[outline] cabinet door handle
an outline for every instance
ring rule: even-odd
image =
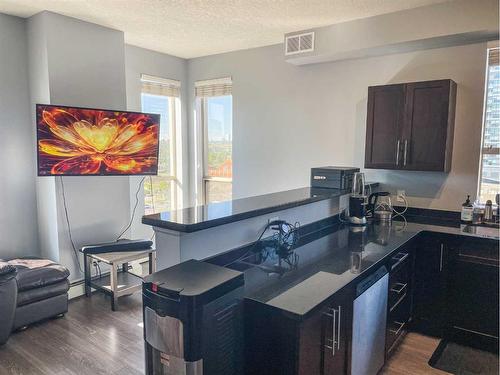
[[[341,305],[337,310],[333,308],[330,309],[331,313],[325,313],[325,315],[332,318],[332,333],[331,346],[325,344],[325,348],[330,349],[333,357],[336,353],[336,349],[339,350],[340,348],[340,343],[341,313]],[[338,312],[338,317],[336,316]]]
[[[393,255],[392,260],[396,262],[391,266],[391,270],[395,269],[397,267],[407,259],[410,253],[400,252],[394,256]]]
[[[407,155],[408,141],[406,138],[404,141],[404,150],[403,161],[403,165],[406,166],[407,164]]]
[[[335,348],[337,340],[336,337],[336,311],[337,310],[333,309],[333,315],[332,334],[332,339],[333,337],[332,346],[332,356],[335,356]]]
[[[408,284],[407,283],[403,283],[397,282],[391,287],[390,291],[396,293],[396,294],[400,294],[404,291]]]
[[[441,273],[443,269],[443,258],[444,248],[444,244],[441,243],[440,248],[440,267],[439,269]]]
[[[396,336],[399,334],[405,325],[407,323],[403,322],[395,321],[394,323],[399,326],[398,327],[396,330],[392,329],[389,329],[390,332]]]
[[[336,339],[337,343],[337,349],[340,350],[340,346],[341,328],[341,306],[339,306],[338,309],[338,316],[337,327],[338,325],[337,331],[337,335]]]
[[[398,138],[396,145],[396,166],[400,165],[399,164],[399,155],[400,151],[399,153],[400,147],[400,141]]]
[[[336,341],[336,310],[332,308],[328,310],[331,312],[329,312],[323,313],[327,316],[332,318],[332,339],[327,339],[327,341],[331,341],[331,346],[326,344],[326,342],[324,346],[328,349],[331,350],[331,355],[335,357]]]

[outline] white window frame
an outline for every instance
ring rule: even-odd
[[[208,203],[208,184],[211,182],[233,183],[233,179],[231,178],[217,177],[209,176],[208,171],[208,109],[207,111],[208,99],[211,97],[200,97],[200,113],[202,132],[202,140],[201,144],[202,156],[202,171],[203,169],[202,178],[202,198],[204,204]]]
[[[500,149],[491,147],[484,147],[484,137],[486,128],[487,110],[488,89],[489,77],[489,50],[495,48],[499,48],[499,40],[494,42],[488,42],[487,45],[486,57],[485,78],[485,84],[483,104],[483,113],[482,124],[481,141],[478,176],[477,193],[477,199],[481,202],[481,190],[483,170],[483,155],[496,155],[500,154]]]
[[[210,97],[228,96],[232,96],[232,88],[230,92],[219,95],[205,96],[195,96],[196,115],[195,134],[195,145],[197,163],[196,174],[196,205],[208,204],[208,190],[207,186],[211,182],[233,183],[233,178],[214,177],[208,175],[208,119],[207,102]],[[220,87],[227,86],[232,86],[232,81],[231,77],[195,82],[195,92],[197,86],[209,86],[213,85],[216,90],[224,90]],[[233,108],[231,108],[231,116],[233,116]]]
[[[168,122],[170,139],[170,175],[166,175],[148,176],[144,182],[144,184],[151,184],[151,190],[152,188],[152,183],[154,178],[160,178],[165,180],[171,184],[171,204],[170,211],[176,210],[181,206],[182,198],[182,193],[180,181],[178,175],[178,167],[180,160],[180,156],[178,150],[178,138],[180,122],[180,96],[174,96],[146,93],[141,88],[141,109],[143,105],[143,94],[155,95],[167,98],[168,102],[168,109],[170,117]],[[157,79],[157,82],[163,84],[167,83],[179,85],[179,92],[180,90],[180,82],[175,80],[161,78],[159,77],[147,76],[149,79],[153,80]],[[156,213],[154,201],[154,195],[152,196],[153,204],[153,209]],[[145,194],[142,200],[145,200],[146,196]]]

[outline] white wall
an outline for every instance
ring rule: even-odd
[[[33,149],[34,141],[30,116],[28,77],[28,60],[27,37],[25,31],[25,20],[0,13],[0,192],[0,258],[7,258],[20,256],[39,255],[35,185],[35,161]]]
[[[397,188],[405,189],[410,198],[410,205],[440,209],[457,210],[466,194],[475,195],[476,189],[482,114],[486,43],[477,44],[298,67],[284,62],[282,44],[188,60],[189,88],[193,87],[193,81],[231,75],[233,80],[233,197],[250,196],[309,185],[309,169],[314,166],[331,165],[349,165],[363,167],[366,123],[367,87],[371,85],[449,78],[457,82],[458,88],[454,150],[451,173],[447,174],[439,173],[367,171],[368,180],[383,182],[382,189],[393,191]],[[195,94],[190,89],[192,109]]]
[[[187,205],[189,201],[189,177],[187,161],[188,161],[188,142],[187,105],[188,100],[187,79],[187,61],[184,59],[156,52],[133,46],[125,45],[125,52],[126,82],[127,105],[127,109],[133,111],[141,111],[141,83],[140,78],[142,73],[165,78],[173,79],[181,81],[181,109],[179,125],[177,129],[177,147],[178,155],[177,172],[181,190],[187,193],[182,195],[182,204]],[[141,219],[144,212],[144,190],[142,189],[139,195],[139,200],[132,228],[132,238],[149,238],[152,234],[152,228],[141,224]],[[131,177],[130,190],[130,194],[133,206],[135,202],[135,194],[142,177]],[[146,178],[145,183],[149,183]]]

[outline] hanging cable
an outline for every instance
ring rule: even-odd
[[[150,193],[152,205],[153,213],[156,213],[155,206],[154,198],[153,183],[152,176],[149,176],[150,189]],[[155,237],[155,233],[156,234],[153,229],[153,233],[151,237],[151,240],[152,242]]]
[[[70,241],[78,267],[81,273],[84,273],[82,268],[81,265],[77,249],[73,240],[71,227],[68,212],[65,193],[65,189],[64,185],[63,178],[64,177],[60,176],[60,182],[62,194],[64,211],[65,213],[65,217],[68,229],[68,233]]]
[[[116,241],[120,240],[123,235],[131,226],[135,217],[135,215],[139,200],[138,196],[143,183],[145,179],[145,177],[143,177],[139,183],[138,186],[137,190],[135,194],[135,204],[132,213],[130,221],[117,238]]]
[[[153,213],[156,213],[155,207],[154,196],[153,183],[152,176],[149,176],[150,188],[150,193],[152,205]]]
[[[226,264],[222,267],[226,267],[230,264],[240,261],[248,256],[258,248],[265,233],[270,229],[278,231],[272,235],[270,240],[274,242],[274,244],[279,251],[289,252],[297,243],[299,238],[298,231],[301,223],[297,222],[293,225],[283,220],[275,220],[267,223],[257,239],[250,247],[247,251],[237,258]]]

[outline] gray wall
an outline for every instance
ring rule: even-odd
[[[42,12],[29,19],[28,33],[30,40],[30,81],[32,97],[32,109],[35,102],[97,108],[126,109],[125,61],[123,32],[107,28],[49,12]],[[63,177],[64,181],[68,213],[76,249],[86,244],[113,241],[127,224],[130,216],[129,177],[88,177]],[[72,280],[81,278],[69,238],[62,196],[61,178],[41,177],[37,180],[38,214],[41,222],[40,229],[40,245],[43,254],[60,262],[70,269]]]
[[[0,192],[0,258],[7,258],[20,256],[39,255],[35,189],[35,161],[33,149],[34,142],[30,117],[28,78],[28,60],[27,37],[25,31],[25,20],[0,13]]]
[[[50,103],[49,75],[47,49],[47,34],[45,25],[46,17],[30,17],[26,22],[28,42],[28,56],[30,91],[30,110],[31,116],[30,120],[32,128],[33,138],[36,139],[34,121],[36,115],[35,110],[35,103]],[[59,261],[59,243],[57,229],[57,204],[55,182],[55,178],[35,178],[36,182],[36,190],[39,245],[41,256],[55,261]],[[36,144],[34,140],[32,151],[34,156],[36,153]]]
[[[189,201],[189,177],[187,161],[188,159],[188,144],[187,105],[188,100],[187,79],[187,61],[184,59],[129,45],[125,45],[126,84],[127,106],[128,110],[135,111],[141,111],[141,85],[140,78],[142,73],[164,78],[173,79],[181,81],[181,102],[180,125],[177,131],[177,150],[179,154],[177,169],[180,186],[180,190],[187,193],[182,195],[182,201],[185,206]],[[152,234],[152,228],[141,224],[141,218],[144,211],[144,190],[141,190],[139,197],[139,202],[132,228],[132,234],[134,238],[149,238]],[[135,204],[135,194],[137,187],[141,180],[141,177],[131,177],[130,190],[130,194]],[[145,183],[149,182],[145,179]]]
[[[351,58],[361,58],[436,48],[441,48],[482,42],[488,40],[497,40],[499,35],[499,0],[453,0],[431,5],[418,7],[335,24],[314,29],[315,33],[314,44],[314,51],[310,52],[287,56],[287,61],[300,65],[313,62],[322,62],[340,60]]]
[[[282,45],[278,45],[199,58],[188,61],[189,88],[193,87],[193,81],[231,75],[233,80],[233,197],[248,196],[305,186],[309,185],[309,169],[314,166],[329,165],[350,165],[363,167],[366,123],[367,88],[371,85],[448,78],[455,80],[458,85],[456,124],[452,171],[448,174],[438,173],[366,171],[369,180],[383,182],[383,188],[395,192],[396,188],[406,189],[411,205],[441,209],[458,210],[466,194],[475,195],[477,187],[486,51],[486,43],[470,45],[297,67],[284,61]],[[194,92],[190,89],[190,124],[193,124]]]

